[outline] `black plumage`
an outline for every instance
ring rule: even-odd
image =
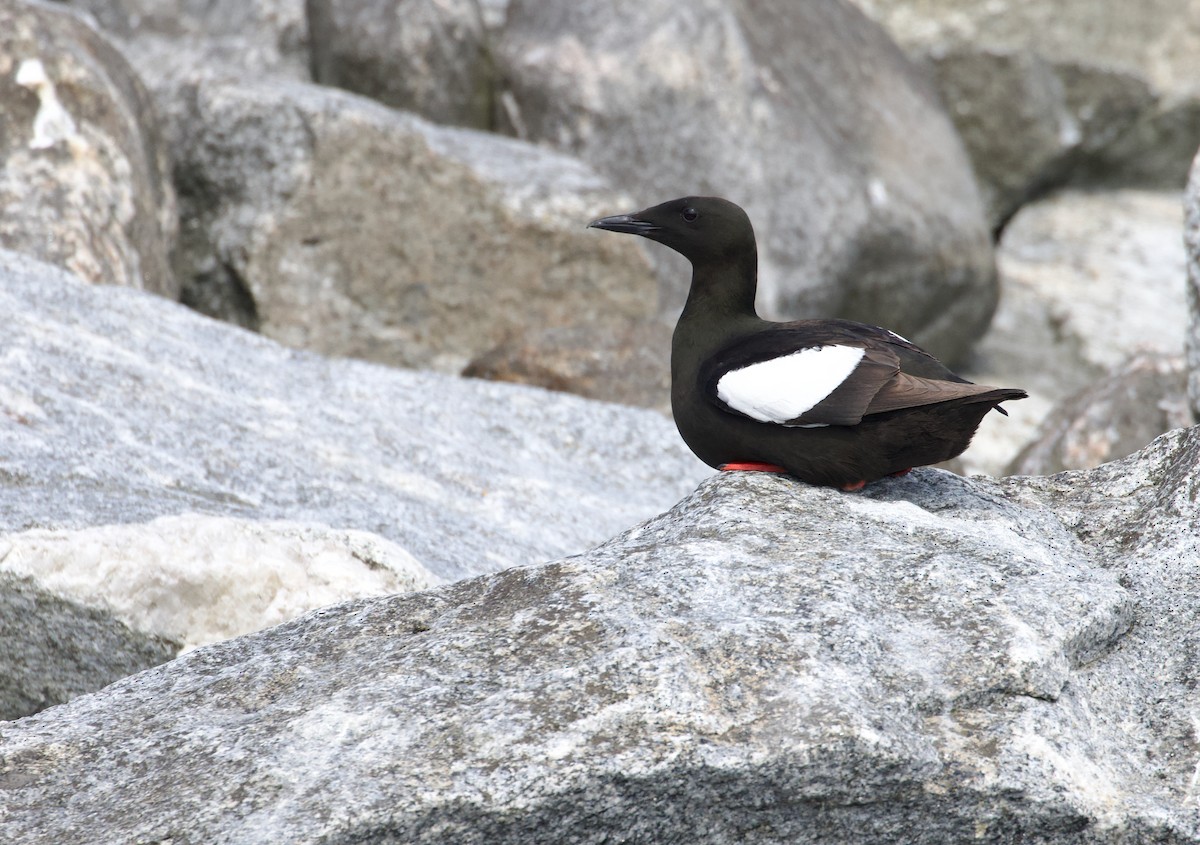
[[[643,236],[672,248],[692,261],[693,273],[688,299],[674,332],[671,359],[673,416],[682,438],[701,459],[715,467],[753,463],[781,469],[809,483],[855,489],[874,479],[953,458],[966,449],[984,415],[1005,400],[1025,398],[1025,390],[975,385],[951,372],[930,354],[887,329],[846,320],[806,320],[776,324],[756,314],[757,256],[753,227],[741,207],[717,197],[685,197],[632,214],[602,218],[589,224],[593,227]]]

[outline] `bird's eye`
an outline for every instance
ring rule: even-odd
[[[687,207],[682,210],[681,214],[684,220],[688,222],[693,222],[700,216],[697,210],[691,207]]]

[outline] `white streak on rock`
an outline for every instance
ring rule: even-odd
[[[61,141],[67,141],[78,133],[74,120],[58,99],[55,87],[46,72],[40,59],[27,59],[19,66],[16,76],[16,83],[34,91],[39,98],[40,106],[33,123],[33,136],[29,143],[31,149],[48,149]]]

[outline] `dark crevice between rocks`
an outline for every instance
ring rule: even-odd
[[[260,328],[260,320],[255,301],[244,280],[229,262],[212,261],[211,269],[198,272],[190,278],[182,277],[181,303],[205,315],[257,332]]]

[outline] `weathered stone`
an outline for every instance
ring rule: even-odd
[[[664,413],[670,413],[670,359],[671,329],[661,322],[643,321],[608,330],[587,326],[531,331],[507,341],[478,357],[462,372],[465,376],[528,384],[622,404],[654,408]]]
[[[146,523],[107,525],[77,530],[34,530],[0,534],[0,573],[30,578],[42,589],[83,606],[101,608],[135,631],[147,632],[191,648],[279,624],[318,607],[350,598],[406,592],[435,586],[440,580],[400,547],[374,534],[283,521],[238,519],[190,514],[162,517]]]
[[[505,82],[505,116],[515,133],[579,156],[639,198],[636,208],[687,194],[723,194],[748,209],[760,243],[760,304],[768,316],[845,316],[888,325],[950,361],[962,355],[985,329],[997,298],[990,240],[968,160],[931,84],[915,70],[880,28],[840,0],[818,3],[645,0],[618,6],[558,0],[513,1],[494,53]],[[655,254],[666,292],[665,311],[679,310],[688,281],[687,267],[672,256]],[[634,210],[612,206],[606,213]]]
[[[372,532],[396,544],[439,578],[451,580],[478,573],[463,564],[494,570],[578,552],[668,506],[709,472],[687,452],[670,423],[657,414],[530,388],[388,369],[360,362],[321,359],[212,320],[172,303],[121,288],[89,288],[41,263],[0,251],[0,313],[7,315],[0,376],[0,530],[71,529],[140,522],[183,513],[302,522]]]
[[[1043,420],[1056,404],[1105,378],[1135,355],[1180,356],[1186,331],[1185,262],[1180,233],[1180,202],[1178,193],[1125,190],[1094,193],[1067,191],[1023,209],[1006,230],[997,255],[1004,293],[991,329],[981,342],[966,375],[978,383],[1015,384],[1030,391],[1032,399],[1008,406],[1011,418],[986,420],[979,437],[994,444],[985,463],[970,463],[984,456],[979,449],[965,454],[970,470],[998,474],[1034,439]]]
[[[435,122],[488,129],[492,126],[494,73],[486,39],[487,28],[477,0],[394,0],[385,3],[372,0],[307,0],[309,25],[313,34],[312,53],[313,79],[320,83],[342,87],[399,108],[414,111]]]
[[[1200,420],[1200,155],[1192,170],[1184,201],[1184,237],[1187,255],[1187,298],[1189,310],[1189,324],[1185,347],[1188,372],[1188,390],[1193,414]]]
[[[3,117],[0,145],[0,247],[24,252],[65,267],[91,282],[132,286],[174,297],[179,292],[168,265],[177,227],[169,164],[151,99],[121,54],[81,18],[52,4],[0,0],[0,113]]]
[[[1051,4],[982,3],[959,0],[857,0],[916,58],[930,61],[936,69],[944,99],[963,136],[983,185],[994,227],[1000,228],[1023,203],[1064,183],[1144,186],[1176,190],[1181,186],[1200,137],[1200,4],[1192,0],[1158,0],[1140,5],[1135,13],[1121,0],[1072,0]]]
[[[65,0],[70,5],[94,16],[102,30],[118,41],[151,89],[164,94],[174,80],[201,70],[236,77],[249,72],[277,74],[299,79],[309,77],[308,24],[303,0]]]
[[[719,474],[671,511],[586,554],[542,566],[518,568],[420,594],[344,603],[261,633],[211,646],[25,721],[0,727],[0,780],[7,792],[0,836],[31,843],[63,841],[85,824],[93,841],[414,842],[942,843],[963,841],[1065,843],[1194,842],[1200,835],[1200,813],[1191,801],[1194,688],[1200,670],[1197,479],[1200,475],[1200,428],[1164,436],[1138,456],[1085,473],[985,483],[924,469],[852,496],[764,474]]]
[[[247,85],[201,84],[191,91],[178,168],[182,203],[195,224],[184,232],[185,278],[247,292],[254,306],[246,321],[281,342],[326,353],[455,372],[512,333],[535,327],[590,325],[600,329],[620,327],[657,311],[656,285],[640,245],[589,233],[583,225],[601,209],[628,202],[592,171],[572,159],[494,135],[437,126],[346,93],[296,82]]]
[[[1023,449],[1008,468],[1007,473],[1017,475],[1047,475],[1071,469],[1087,469],[1131,454],[1168,430],[1194,423],[1186,401],[1187,371],[1183,359],[1177,356],[1139,355],[1056,406],[1042,423],[1033,441]]]
[[[99,688],[141,670],[168,661],[179,652],[179,644],[164,638],[134,631],[103,609],[66,600],[29,579],[0,572],[0,720],[16,719]]]

